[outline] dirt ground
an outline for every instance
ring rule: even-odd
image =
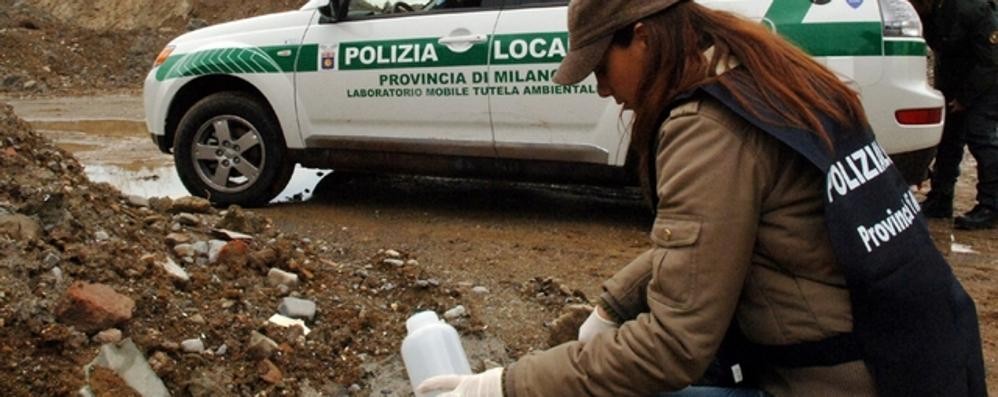
[[[421,271],[462,294],[435,303],[441,311],[460,303],[474,313],[474,325],[465,325],[464,331],[477,331],[476,360],[480,367],[487,359],[499,365],[530,351],[548,347],[548,323],[558,315],[565,301],[579,301],[572,296],[597,297],[599,283],[647,247],[646,233],[650,221],[636,192],[623,190],[416,177],[344,176],[329,174],[302,188],[306,201],[290,200],[254,211],[271,219],[276,230],[327,243],[328,258],[338,263],[367,263],[384,249],[394,249],[419,262]],[[109,164],[134,171],[125,174],[137,180],[153,171],[138,164],[157,164],[169,168],[169,156],[159,154],[135,124],[141,113],[139,98],[121,95],[106,97],[10,100],[17,110],[60,146],[74,153],[87,168]],[[955,231],[949,221],[930,221],[935,240],[978,305],[992,395],[998,390],[998,303],[998,231]],[[405,388],[397,358],[391,354],[402,334],[401,323],[376,327],[389,335],[368,364],[363,391],[390,394]],[[958,188],[957,211],[967,211],[973,206],[974,161],[968,156]],[[559,278],[565,291],[538,298],[535,292],[544,286],[534,279]],[[487,288],[487,294],[468,293],[471,286]]]

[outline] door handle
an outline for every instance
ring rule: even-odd
[[[473,34],[471,35],[451,36],[440,38],[438,41],[439,44],[446,45],[452,44],[473,43],[479,43],[487,41],[487,35],[483,34]]]

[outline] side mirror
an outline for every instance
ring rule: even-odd
[[[348,0],[330,0],[327,6],[320,7],[320,12],[322,16],[321,23],[333,23],[345,20],[348,12],[350,1]]]

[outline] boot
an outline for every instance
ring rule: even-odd
[[[926,200],[921,203],[922,213],[927,218],[952,218],[953,214],[953,196],[950,194],[944,194],[933,191],[930,191],[927,196]]]
[[[998,210],[979,204],[969,212],[955,219],[955,229],[965,230],[992,229],[998,227]]]

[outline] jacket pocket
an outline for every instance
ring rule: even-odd
[[[703,222],[697,219],[683,219],[658,217],[652,229],[651,238],[657,248],[653,255],[652,280],[650,281],[649,298],[655,299],[666,305],[677,308],[683,308],[688,306],[695,291],[697,291],[698,274],[697,251],[696,244],[699,238]]]

